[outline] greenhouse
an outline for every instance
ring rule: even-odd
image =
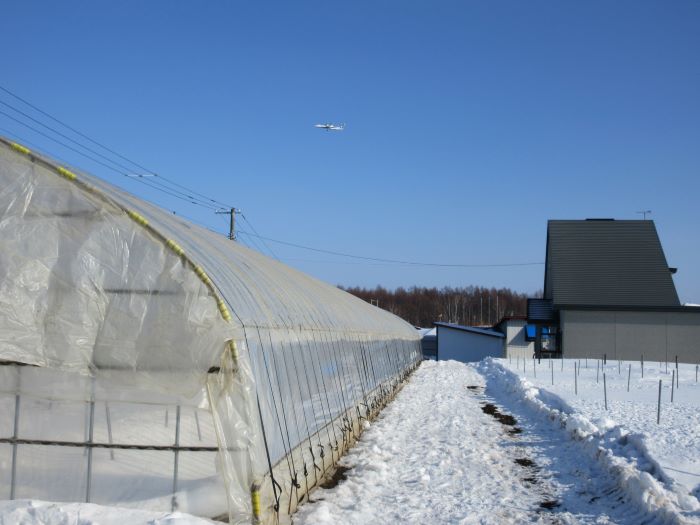
[[[313,487],[322,483],[345,450],[359,436],[364,420],[375,416],[421,359],[418,331],[394,315],[129,194],[97,178],[55,162],[14,142],[0,138],[0,499],[36,499],[52,501],[77,501],[165,511],[176,510],[237,523],[283,523]]]

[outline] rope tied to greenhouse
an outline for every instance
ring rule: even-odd
[[[333,413],[330,406],[328,391],[328,387],[324,378],[320,355],[323,348],[322,344],[319,348],[315,333],[313,340],[317,350],[316,352],[310,352],[312,363],[313,376],[317,391],[321,393],[321,387],[318,380],[317,371],[321,376],[321,383],[323,386],[324,397],[320,399],[321,408],[325,419],[325,411],[323,405],[323,399],[325,398],[328,415],[327,423],[333,422]],[[335,451],[337,448],[337,437],[334,426],[326,424],[326,433],[328,440],[328,446],[331,451],[331,459],[333,455],[332,453],[334,449],[331,440],[331,436],[328,427],[329,425],[336,443]],[[321,442],[321,437],[319,434],[319,446],[321,450],[320,457],[324,458],[325,455],[324,448]],[[314,360],[314,354],[316,357],[316,361],[318,364],[318,369],[315,365]],[[309,382],[309,388],[311,386]]]
[[[314,472],[320,470],[317,466],[312,444],[312,435],[309,424],[307,411],[302,406],[302,410],[304,417],[304,422],[306,426],[308,441],[309,439],[309,449],[313,464],[315,468]],[[304,396],[302,392],[301,383],[299,379],[299,373],[294,350],[294,346],[292,346],[291,353],[291,358],[293,363],[296,379],[297,386],[302,404]],[[306,380],[307,390],[309,394],[309,400],[311,404],[314,420],[315,422],[317,419],[316,412],[313,403],[308,375],[305,367],[303,367]],[[304,474],[306,478],[308,475],[307,466],[304,460]],[[320,435],[318,431],[314,432],[318,437],[320,445]],[[287,364],[287,370],[289,373],[289,368]]]
[[[285,351],[284,343],[281,342],[282,352],[282,359],[284,363],[284,369],[291,399],[292,410],[297,431],[297,437],[299,437],[300,425],[299,417],[297,413],[296,404],[293,398],[292,382],[295,382],[300,396],[300,400],[303,400],[298,373],[294,374],[295,380],[293,380],[290,368],[287,359],[287,353],[291,353],[296,372],[296,362],[294,358],[294,345],[290,343],[289,352]],[[309,492],[308,471],[307,464],[302,450],[300,455],[302,460],[304,480],[306,485],[306,491]],[[306,424],[307,434],[310,440],[310,432],[306,415],[306,411],[302,409],[304,417],[302,418]],[[278,388],[282,389],[279,383]],[[297,445],[295,440],[295,446]],[[290,447],[291,450],[291,442]]]
[[[289,441],[285,442],[280,418],[273,386],[265,351],[263,347],[262,355],[271,395],[276,418],[285,453],[285,458],[289,471],[290,476],[292,476],[292,472],[296,470],[293,463],[293,458],[291,454],[291,445],[287,446]],[[261,346],[263,346],[259,327],[257,329],[258,336]],[[279,386],[279,377],[276,382]],[[282,406],[282,410],[284,410],[284,406]],[[289,435],[287,431],[287,439]],[[290,495],[290,503],[291,501],[291,493]],[[285,419],[285,426],[286,424],[286,417]],[[282,403],[281,398],[280,401]]]
[[[256,394],[257,403],[261,425],[262,436],[268,464],[269,473],[272,485],[274,499],[275,499],[274,509],[277,514],[279,511],[279,503],[282,491],[282,487],[276,480],[273,473],[273,468],[269,448],[265,427],[263,423],[259,394]]]
[[[310,444],[309,449],[310,453],[312,457],[313,463],[315,470],[319,471],[321,470],[316,463],[316,459],[315,455],[313,451],[313,446],[311,445]],[[321,449],[323,448],[321,444]]]

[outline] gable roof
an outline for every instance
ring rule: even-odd
[[[681,305],[674,284],[653,220],[550,220],[548,224],[544,298],[552,300],[555,305],[632,306],[651,307]]]

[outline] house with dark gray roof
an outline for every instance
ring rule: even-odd
[[[548,352],[566,357],[606,357],[613,359],[639,359],[642,355],[649,360],[673,360],[677,355],[680,361],[696,362],[700,356],[700,308],[681,306],[672,277],[677,269],[669,267],[653,220],[588,219],[584,220],[549,220],[548,225],[543,299],[528,300],[528,322],[537,326],[535,352],[542,354]],[[555,334],[549,341],[550,347],[545,349],[542,334]]]

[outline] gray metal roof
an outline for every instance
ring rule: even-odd
[[[570,305],[633,306],[645,307],[664,306],[680,306],[679,300],[665,256],[653,220],[551,220],[548,224],[544,298],[552,300],[555,306]]]
[[[456,324],[439,322],[433,322],[434,326],[442,328],[448,328],[457,330],[470,332],[482,335],[504,338],[504,334],[493,330],[484,329],[473,327],[464,326]]]

